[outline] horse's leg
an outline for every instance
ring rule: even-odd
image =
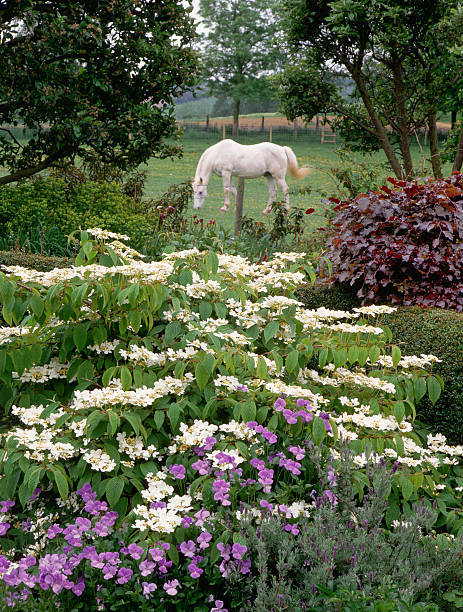
[[[231,179],[231,172],[226,172],[222,172],[222,176],[224,191],[224,205],[220,210],[224,212],[228,211],[229,206],[230,202],[229,197],[230,190],[232,190]]]
[[[274,178],[270,175],[266,175],[266,179],[268,184],[269,192],[269,197],[267,207],[263,210],[263,214],[267,214],[271,212],[272,205],[275,199],[277,190]]]
[[[280,178],[276,178],[278,184],[282,191],[285,199],[285,208],[288,213],[290,209],[289,196],[289,188],[286,182],[284,177]]]

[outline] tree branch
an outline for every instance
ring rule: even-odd
[[[49,167],[56,161],[65,157],[71,153],[72,149],[69,147],[65,147],[49,155],[46,159],[32,167],[22,169],[6,176],[0,177],[0,185],[2,185],[17,181],[23,178],[28,178]]]

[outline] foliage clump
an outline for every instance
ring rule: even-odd
[[[387,179],[395,186],[394,190],[384,185],[380,191],[360,194],[356,198],[341,202],[336,201],[337,214],[333,221],[334,233],[328,240],[326,255],[333,265],[332,281],[337,284],[350,285],[360,299],[367,303],[378,303],[385,301],[405,305],[435,306],[463,311],[463,176],[457,173],[444,180],[429,181],[424,184]]]

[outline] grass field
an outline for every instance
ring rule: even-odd
[[[310,195],[294,194],[290,196],[292,206],[315,208],[316,213],[307,217],[309,226],[319,227],[323,222],[321,200],[328,195],[339,195],[336,183],[330,173],[330,168],[339,167],[340,161],[335,152],[335,146],[328,144],[321,145],[319,133],[295,139],[291,134],[273,132],[273,142],[283,146],[290,146],[294,151],[298,159],[299,165],[312,165],[313,171],[302,181],[294,180],[288,173],[287,181],[291,189],[309,185],[311,191]],[[192,179],[201,154],[206,148],[217,142],[220,138],[216,132],[199,131],[187,131],[182,140],[184,155],[179,159],[151,159],[144,167],[147,171],[147,180],[145,188],[145,197],[156,197],[165,192],[170,185]],[[223,189],[221,179],[213,175],[209,181],[208,195],[200,215],[207,221],[212,219],[230,229],[233,225],[234,213],[232,204],[227,213],[220,212],[220,208],[223,204]],[[267,181],[263,178],[247,180],[245,186],[244,215],[260,220],[265,220],[262,211],[266,205],[268,196]],[[368,166],[384,163],[386,156],[381,152],[365,158],[358,154],[355,158],[360,166],[362,162]],[[244,144],[250,144],[268,139],[268,134],[244,133],[238,140]],[[424,175],[430,174],[429,170],[423,172],[423,155],[416,144],[412,149],[417,172]],[[386,165],[382,173],[384,179],[392,174]],[[277,199],[282,199],[282,194],[278,190]]]

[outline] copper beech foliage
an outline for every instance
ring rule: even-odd
[[[365,303],[390,303],[408,305],[433,306],[463,311],[463,174],[455,173],[443,180],[428,180],[421,184],[416,181],[409,182],[388,178],[393,188],[383,185],[380,191],[365,193],[347,201],[330,200],[335,203],[336,216],[333,220],[334,233],[327,241],[327,255],[333,266],[333,274],[329,281],[338,284],[349,285]]]

